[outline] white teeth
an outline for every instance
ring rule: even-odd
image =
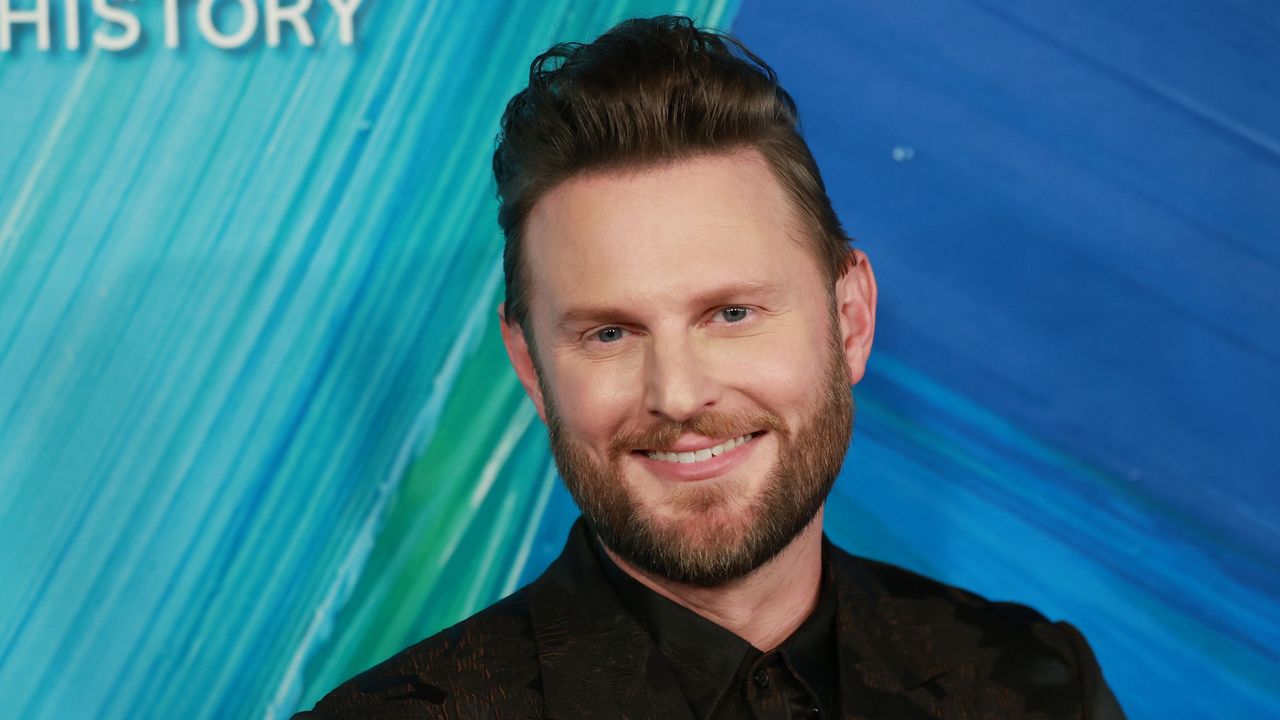
[[[726,441],[713,447],[691,452],[678,452],[650,451],[647,456],[653,460],[665,462],[693,463],[705,461],[714,456],[718,456],[747,442],[754,436],[754,432]]]

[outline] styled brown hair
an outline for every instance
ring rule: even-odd
[[[589,44],[565,43],[554,46],[532,61],[528,85],[508,101],[492,162],[500,204],[498,219],[505,237],[504,262],[507,319],[527,329],[529,280],[523,259],[523,233],[527,217],[540,198],[567,178],[594,171],[640,167],[707,154],[754,148],[760,153],[794,205],[798,236],[810,242],[825,276],[832,282],[843,273],[850,259],[849,240],[834,211],[811,153],[801,136],[796,104],[778,83],[775,72],[734,37],[697,28],[687,17],[663,16],[623,21]]]

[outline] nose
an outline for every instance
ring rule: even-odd
[[[700,356],[696,344],[685,338],[660,340],[655,338],[647,352],[645,374],[645,407],[651,415],[678,422],[693,418],[712,407],[718,399],[719,387]]]

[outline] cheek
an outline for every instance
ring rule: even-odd
[[[761,355],[746,368],[740,375],[745,381],[740,380],[735,384],[760,405],[783,416],[789,421],[795,419],[794,414],[803,411],[809,396],[820,374],[817,367],[812,364],[812,357],[799,352],[781,350]]]
[[[556,369],[555,399],[562,421],[580,439],[591,445],[605,445],[616,431],[635,415],[635,406],[638,401],[639,380],[624,363],[580,361],[559,362]]]
[[[731,386],[741,388],[761,404],[776,411],[786,412],[790,406],[808,398],[824,378],[830,342],[824,325],[798,322],[779,326],[776,331],[753,338],[743,338],[740,345],[727,346],[722,354],[720,362],[724,372],[720,377]]]

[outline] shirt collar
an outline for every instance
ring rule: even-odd
[[[673,667],[676,679],[689,702],[695,718],[707,718],[732,687],[741,667],[748,665],[762,654],[745,639],[650,589],[618,567],[595,538],[593,546],[603,568],[627,609],[649,632],[657,648]],[[825,703],[834,701],[837,679],[835,629],[836,599],[826,567],[824,542],[823,578],[818,604],[806,620],[778,647],[800,676]]]
[[[822,717],[835,717],[838,697],[839,667],[836,632],[837,594],[830,579],[829,564],[825,561],[826,545],[824,541],[823,577],[818,601],[814,609],[805,620],[779,647],[801,679],[810,686],[822,704],[825,712]]]

